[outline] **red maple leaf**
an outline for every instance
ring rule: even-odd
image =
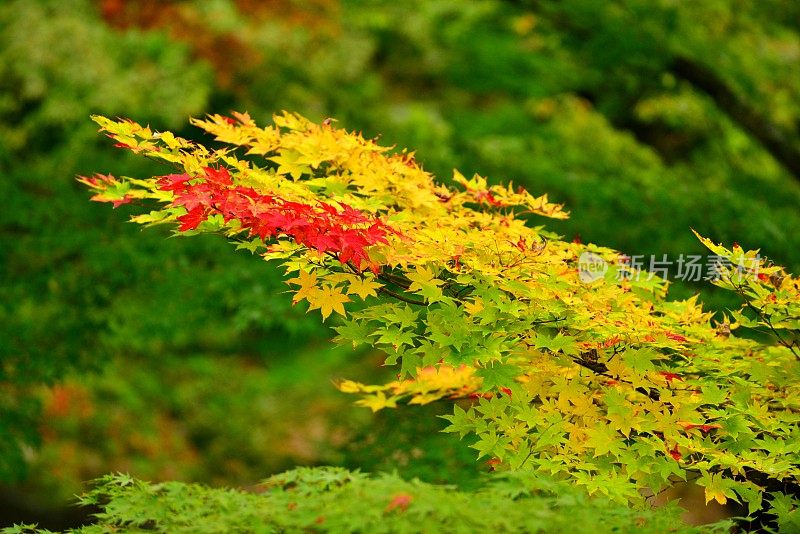
[[[671,457],[677,461],[681,460],[682,456],[678,449],[678,444],[676,443],[674,447],[670,450],[668,451]]]
[[[112,200],[113,208],[116,208],[115,209],[121,205],[128,204],[132,201],[132,197],[128,195],[125,195],[122,199],[114,200]]]
[[[476,200],[481,204],[488,204],[496,207],[500,207],[504,205],[504,204],[496,199],[493,195],[491,191],[475,191],[474,194]]]
[[[489,468],[490,471],[495,471],[497,466],[501,464],[502,462],[499,458],[495,457],[487,461],[486,463]]]
[[[413,500],[413,496],[403,493],[394,496],[387,506],[384,512],[390,512],[394,510],[406,511]]]
[[[189,211],[190,211],[198,207],[210,207],[214,202],[214,196],[212,191],[204,184],[199,185],[191,188],[180,194],[173,202],[173,206],[183,206]]]
[[[687,430],[691,430],[696,428],[700,429],[703,433],[707,433],[714,429],[718,429],[722,426],[718,424],[698,424],[687,422],[679,422],[680,425]]]
[[[674,380],[683,381],[683,378],[679,375],[675,373],[664,371],[659,371],[659,374],[663,376],[666,380],[669,384],[670,383]]]
[[[673,340],[681,342],[688,342],[688,339],[681,335],[670,332],[666,332],[666,337]]]
[[[218,184],[223,185],[232,185],[232,179],[229,172],[227,168],[223,167],[216,169],[209,167],[204,167],[206,178],[209,182]]]
[[[181,223],[178,230],[182,232],[195,229],[201,222],[205,221],[207,217],[205,207],[199,206],[194,208],[178,218]]]
[[[184,173],[185,174],[173,174],[162,176],[157,183],[161,190],[170,191],[184,190],[188,181],[192,179],[188,174]]]

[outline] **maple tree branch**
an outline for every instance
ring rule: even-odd
[[[379,288],[379,292],[386,294],[394,298],[410,304],[418,305],[423,307],[428,306],[426,302],[413,299],[400,294],[388,289],[384,285],[384,287]]]
[[[407,303],[420,306],[427,306],[426,302],[410,298],[382,286],[378,290],[378,292]],[[410,286],[410,282],[406,287],[397,282],[405,279],[389,273],[383,273],[378,275],[378,279],[397,285],[406,289]],[[363,274],[355,266],[348,262],[345,266],[354,274],[361,276],[363,279]],[[328,252],[327,254],[336,259],[338,259],[335,254]]]
[[[378,289],[379,293],[385,294],[391,297],[410,304],[421,306],[427,306],[426,302],[410,298],[382,286]],[[407,285],[404,286],[397,282],[400,282],[408,279],[387,273],[378,274],[378,279],[397,285],[406,289],[410,286],[410,279]],[[362,273],[353,265],[348,262],[346,265],[353,273],[363,277]],[[327,253],[336,259],[337,257],[335,254]]]
[[[604,459],[591,466],[593,480],[614,472],[629,459],[666,459],[674,469],[658,471],[654,487],[692,470],[710,478],[700,483],[720,502],[731,480],[753,480],[782,494],[798,492],[784,481],[796,480],[790,449],[772,444],[789,442],[797,408],[783,380],[756,407],[746,403],[752,385],[761,388],[759,347],[767,357],[779,342],[797,356],[799,331],[787,319],[793,312],[783,297],[777,299],[750,280],[732,285],[751,309],[744,320],[778,339],[757,339],[732,348],[711,342],[705,351],[684,345],[690,340],[672,332],[689,331],[682,319],[670,316],[664,296],[652,302],[637,295],[631,302],[616,294],[592,293],[567,300],[561,298],[562,284],[552,283],[552,300],[525,289],[540,283],[535,273],[542,273],[547,280],[575,263],[555,250],[541,263],[532,256],[548,246],[538,229],[516,231],[507,218],[515,211],[502,209],[487,189],[476,195],[477,207],[466,197],[450,197],[450,208],[437,220],[418,213],[425,227],[461,229],[458,218],[490,203],[486,211],[492,224],[473,222],[468,227],[489,238],[478,251],[470,245],[462,267],[462,254],[446,253],[436,244],[370,256],[368,247],[380,243],[392,246],[388,236],[401,234],[379,213],[363,213],[330,195],[332,203],[309,187],[309,202],[293,202],[265,189],[241,186],[242,166],[208,161],[205,149],[180,154],[186,173],[128,182],[134,192],[145,189],[145,199],[159,191],[174,191],[163,203],[186,208],[185,216],[164,210],[163,217],[180,222],[179,233],[196,229],[213,215],[239,224],[203,226],[198,232],[215,230],[233,237],[249,231],[248,237],[288,239],[297,245],[279,255],[287,271],[302,269],[297,278],[289,280],[297,296],[320,309],[324,321],[334,312],[346,317],[345,303],[374,296],[378,304],[363,304],[370,313],[354,317],[354,328],[338,329],[339,339],[362,343],[366,332],[391,320],[386,311],[393,309],[402,327],[370,342],[376,349],[391,344],[398,354],[404,345],[428,358],[428,346],[480,347],[490,360],[474,359],[463,375],[438,376],[436,382],[379,386],[374,391],[394,390],[391,400],[359,387],[372,409],[425,400],[426,395],[504,400],[474,415],[455,412],[448,430],[479,437],[481,453],[501,457],[509,442],[525,463],[540,450],[535,437],[571,431],[572,421],[588,431],[599,428],[598,440],[564,444],[560,465],[582,468],[587,450]],[[632,327],[661,331],[681,345],[634,340],[629,327],[620,320],[614,327],[594,319],[621,306],[628,312]],[[127,181],[101,175],[80,179],[103,200],[119,204],[133,199],[116,187]],[[396,162],[379,154],[353,168],[382,184]],[[502,386],[517,377],[543,378],[536,396],[516,395]],[[646,422],[629,421],[626,433],[619,427],[616,406],[637,409]],[[547,379],[553,373],[536,362],[541,356],[566,369],[569,384]],[[525,414],[522,427],[502,416],[510,410],[539,408],[542,413]],[[417,168],[406,177],[429,190],[431,176]],[[413,213],[390,199],[400,193],[387,185],[386,209]],[[389,365],[404,357],[400,376],[411,373],[418,361],[399,353]],[[547,402],[567,392],[583,399],[566,406]],[[729,452],[728,435],[745,445],[736,448],[736,462],[716,452]],[[744,495],[732,486],[751,509],[762,505],[755,490]],[[696,337],[710,338],[721,330],[698,324]],[[591,418],[567,419],[582,412],[585,402],[594,407]],[[130,123],[118,123],[105,131],[136,131]],[[628,477],[642,492],[652,485],[649,480]],[[304,146],[292,135],[276,146]],[[646,348],[648,353],[619,356],[634,347]],[[791,354],[777,349],[780,362],[791,362]],[[654,437],[661,441],[656,447],[637,447]],[[714,422],[733,412],[730,426]],[[216,115],[221,129],[229,131],[229,121]],[[339,173],[322,166],[312,175]],[[513,271],[496,272],[496,266],[521,270],[521,277]],[[687,441],[679,444],[675,434],[684,429]],[[774,455],[777,461],[767,469],[763,460]],[[152,214],[136,222],[160,221]],[[447,342],[435,331],[442,323]],[[491,370],[488,363],[498,362],[502,368]],[[424,307],[426,311],[411,310],[408,304]],[[201,164],[205,179],[194,170]],[[564,417],[549,418],[549,413],[562,413]],[[770,276],[774,289],[782,285]],[[466,241],[454,250],[467,249]]]
[[[615,377],[608,372],[608,368],[604,363],[577,357],[572,357],[573,362],[584,368],[588,369],[601,376],[624,383],[632,385],[630,382],[619,377]],[[656,401],[660,400],[660,395],[657,390],[647,389],[641,386],[635,388],[635,391],[647,396],[652,400]]]
[[[605,364],[586,357],[589,353],[580,354],[583,357],[571,356],[572,361],[578,365],[587,369],[600,376],[603,376],[611,380],[615,380],[622,383],[632,385],[632,383],[619,377],[609,374],[609,369]],[[639,393],[645,395],[652,400],[656,401],[660,401],[660,395],[657,390],[647,389],[641,386],[634,389]],[[521,342],[529,348],[534,347],[533,344],[523,341]]]
[[[470,292],[476,289],[473,285],[467,285],[454,292],[449,286],[448,289],[453,297],[461,302],[466,296],[468,296]]]
[[[548,324],[558,322],[566,321],[566,317],[558,317],[558,318],[538,320],[533,321],[531,324],[537,325]]]
[[[744,301],[745,305],[763,321],[771,331],[779,344],[789,349],[796,359],[800,361],[800,354],[795,349],[796,341],[789,342],[783,339],[783,338],[772,323],[769,317],[765,315],[761,309],[755,307],[750,301],[745,294],[743,285],[738,285],[728,276],[728,280],[735,289],[735,291]]]
[[[411,280],[403,276],[384,271],[378,277],[405,289],[408,289],[411,284]]]
[[[789,342],[783,339],[783,338],[778,331],[774,326],[771,321],[769,317],[765,315],[759,315],[762,319],[767,325],[777,339],[778,343],[783,346],[789,349],[792,353],[796,359],[800,361],[800,355],[795,349],[796,341]],[[751,309],[755,309],[752,305],[748,303]]]

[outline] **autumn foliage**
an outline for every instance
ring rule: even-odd
[[[799,386],[800,281],[753,252],[700,239],[722,262],[716,284],[740,294],[744,307],[716,320],[696,299],[666,300],[668,283],[655,275],[637,273],[617,250],[564,240],[541,226],[535,217],[566,218],[563,207],[512,186],[490,185],[484,177],[454,174],[454,188],[436,182],[409,153],[382,147],[363,136],[287,113],[274,117],[274,126],[260,127],[246,114],[192,121],[225,145],[217,150],[127,121],[94,118],[118,146],[173,166],[173,172],[148,178],[117,178],[101,175],[82,179],[100,201],[141,204],[153,210],[132,217],[137,224],[172,224],[179,234],[221,233],[247,250],[280,263],[288,274],[294,301],[321,311],[324,320],[336,314],[337,343],[373,346],[385,352],[387,365],[398,365],[398,380],[380,386],[344,380],[338,388],[360,396],[358,403],[375,410],[448,398],[455,404],[446,431],[470,437],[477,452],[497,471],[535,471],[570,480],[587,490],[625,503],[637,503],[680,480],[694,480],[705,489],[706,501],[742,503],[751,515],[770,507],[779,518],[796,511],[800,474]],[[585,253],[600,259],[607,268],[597,280],[582,279],[580,259]],[[413,502],[399,493],[386,509],[402,510]],[[736,334],[763,330],[767,343]]]

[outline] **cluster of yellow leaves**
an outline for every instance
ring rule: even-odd
[[[368,385],[348,380],[341,381],[336,385],[342,392],[356,394],[367,394],[355,404],[367,407],[374,411],[397,406],[398,401],[405,398],[410,398],[409,403],[423,405],[447,397],[458,398],[466,396],[479,389],[481,382],[479,378],[475,375],[474,368],[464,365],[456,367],[445,365],[417,368],[415,379],[399,380],[382,385]]]

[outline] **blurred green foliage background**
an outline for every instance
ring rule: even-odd
[[[29,520],[66,504],[86,480],[111,471],[125,471],[142,478],[202,481],[217,485],[247,485],[294,465],[332,464],[372,471],[397,469],[402,475],[469,487],[488,466],[475,464],[473,451],[437,433],[442,405],[372,415],[352,406],[329,382],[341,376],[376,381],[391,375],[379,355],[331,348],[328,328],[290,303],[276,269],[212,237],[169,240],[166,231],[139,231],[106,206],[90,203],[74,176],[99,172],[132,175],[165,171],[110,147],[87,118],[94,113],[126,117],[195,138],[187,117],[245,109],[264,124],[275,110],[291,109],[318,121],[333,116],[341,125],[417,151],[417,159],[445,181],[455,168],[517,183],[569,206],[572,218],[549,226],[563,235],[618,248],[628,254],[677,256],[702,253],[689,228],[717,240],[757,249],[796,272],[800,272],[800,6],[792,0],[678,2],[673,0],[409,0],[401,3],[370,0],[13,0],[0,3],[0,344],[0,479],[5,497]],[[673,290],[678,297],[701,291],[710,308],[722,310],[733,302],[700,286],[677,283]]]

